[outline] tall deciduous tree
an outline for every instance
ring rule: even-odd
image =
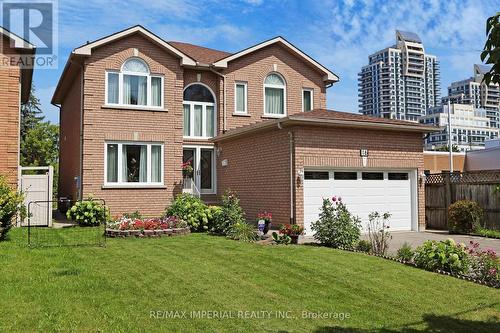
[[[29,130],[33,129],[39,123],[44,120],[43,112],[42,112],[40,100],[35,96],[35,89],[33,86],[30,93],[29,99],[26,103],[21,106],[21,119],[20,132],[21,140],[24,139]]]
[[[45,166],[50,165],[55,166],[58,162],[59,140],[59,126],[48,122],[39,122],[35,124],[35,126],[26,133],[25,137],[21,142],[21,164],[24,166]]]
[[[484,49],[481,54],[481,60],[487,64],[493,65],[489,72],[484,75],[483,80],[486,84],[495,83],[500,85],[500,11],[493,16],[487,19],[486,28],[487,40],[485,44]]]

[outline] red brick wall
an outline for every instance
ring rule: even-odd
[[[370,150],[366,168],[383,168],[418,169],[418,174],[424,171],[423,156],[423,142],[421,133],[341,128],[311,127],[302,127],[295,129],[295,165],[296,171],[305,167],[338,167],[359,168],[363,167],[359,151],[361,148]],[[425,229],[425,193],[424,186],[418,186],[418,201],[419,225],[421,229]],[[297,187],[296,206],[297,223],[303,224],[303,187]]]
[[[11,66],[6,55],[0,50],[0,130],[0,174],[6,176],[8,181],[13,187],[17,188],[18,180],[19,152],[20,136],[20,70],[18,66]],[[8,55],[16,54],[16,51],[7,47],[9,40],[1,35],[3,39],[2,43],[6,49],[5,53]]]
[[[81,154],[80,149],[81,97],[81,72],[75,78],[70,87],[64,99],[60,112],[60,140],[59,163],[59,183],[58,192],[60,197],[71,197],[73,201],[78,199],[78,190],[75,178],[80,176],[80,172]]]
[[[236,191],[241,201],[241,205],[245,212],[249,222],[255,221],[258,212],[266,210],[273,213],[273,222],[278,223],[290,223],[290,203],[289,144],[288,133],[285,129],[257,133],[254,135],[221,142],[217,145],[220,150],[220,155],[218,159],[218,193],[222,194],[229,189]],[[221,162],[226,158],[229,163],[226,167],[221,166]]]
[[[260,50],[237,59],[229,63],[229,67],[222,73],[226,75],[227,103],[227,128],[230,129],[265,120],[264,115],[263,99],[264,91],[263,87],[264,81],[268,74],[274,72],[274,65],[276,65],[276,71],[282,75],[286,82],[286,107],[287,115],[302,112],[302,88],[314,88],[313,103],[314,108],[326,108],[326,90],[322,74],[308,64],[302,59],[281,45],[274,44]],[[236,81],[247,81],[248,97],[248,116],[233,115],[234,111],[234,90]]]
[[[83,192],[85,196],[92,194],[96,197],[104,199],[114,215],[137,210],[147,216],[158,216],[171,201],[176,193],[181,192],[182,134],[182,101],[183,73],[178,59],[144,38],[137,35],[120,40],[94,51],[92,56],[86,61],[84,88],[85,92],[84,115]],[[130,141],[161,142],[164,146],[164,187],[159,188],[123,189],[104,189],[104,143],[109,140]],[[138,48],[138,56],[148,64],[152,73],[164,75],[165,111],[151,111],[124,109],[111,109],[102,107],[105,101],[105,69],[119,70],[124,62],[134,55],[134,48]]]
[[[362,162],[358,151],[362,148],[369,149],[368,167],[386,168],[418,169],[419,173],[423,171],[422,134],[412,133],[344,128],[310,127],[297,127],[271,130],[221,142],[217,146],[222,150],[218,162],[219,194],[229,188],[237,191],[241,199],[241,203],[251,222],[260,209],[273,212],[275,224],[290,222],[289,162],[289,132],[293,132],[295,148],[293,174],[297,174],[296,170],[306,167],[337,167],[362,168]],[[297,224],[303,224],[303,189],[295,177],[295,216]],[[418,186],[418,197],[419,223],[421,229],[425,228],[425,207],[424,188]],[[222,167],[220,163],[224,159],[228,159],[228,167]]]

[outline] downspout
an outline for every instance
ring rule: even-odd
[[[290,224],[295,224],[294,208],[294,188],[295,190],[294,183],[293,161],[294,143],[294,139],[293,132],[289,130],[288,134],[289,138],[289,154],[290,182]],[[279,127],[281,128],[280,124]]]
[[[83,132],[84,127],[83,122],[84,110],[84,78],[85,64],[86,63],[82,62],[81,67],[81,89],[80,122],[80,168],[79,185],[78,200],[84,199],[83,198],[83,141],[84,137]]]
[[[223,127],[222,132],[223,134],[226,133],[227,129],[227,123],[226,98],[226,76],[215,70],[211,67],[208,69],[215,74],[219,76],[223,79]]]

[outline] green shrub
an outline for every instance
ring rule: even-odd
[[[252,225],[245,222],[237,222],[228,227],[226,233],[226,237],[231,239],[236,240],[247,242],[253,242],[259,239],[256,230],[256,228]]]
[[[134,220],[137,219],[142,219],[143,217],[141,213],[137,210],[131,213],[123,213],[122,217],[125,218]]]
[[[357,250],[363,252],[370,252],[372,249],[372,244],[370,241],[366,240],[360,240],[357,242],[356,249]]]
[[[459,244],[457,245],[451,238],[444,241],[427,241],[421,246],[416,249],[415,254],[414,261],[417,266],[431,271],[438,270],[454,273],[463,274],[467,272],[469,265],[468,255],[465,246]]]
[[[332,201],[329,199],[324,199],[320,214],[320,217],[318,221],[312,223],[312,229],[315,233],[314,238],[324,245],[333,247],[354,248],[354,247],[360,236],[360,219],[349,212],[346,206],[341,200],[333,196]],[[335,202],[335,205],[331,202]]]
[[[407,262],[411,262],[413,258],[415,253],[411,246],[406,242],[397,250],[397,259]]]
[[[286,234],[279,233],[273,232],[272,235],[273,240],[278,244],[282,244],[286,245],[290,244],[292,240],[290,236]]]
[[[25,207],[23,203],[24,198],[22,194],[17,192],[10,187],[6,181],[5,177],[0,174],[0,241],[4,240],[12,226],[13,221],[19,213],[21,219],[26,217],[26,211]]]
[[[473,233],[476,235],[478,235],[484,237],[500,239],[500,232],[499,230],[495,230],[489,229],[480,228]]]
[[[477,202],[472,201],[468,200],[462,200],[456,202],[451,205],[448,210],[448,227],[450,232],[455,233],[468,234],[480,228],[481,221],[483,217],[484,213],[482,209]]]
[[[209,227],[209,222],[211,218],[211,209],[198,198],[190,194],[184,193],[177,196],[170,206],[166,209],[165,216],[174,216],[186,222],[192,231],[208,231]]]
[[[91,197],[88,197],[86,200],[77,202],[68,210],[66,214],[67,218],[77,222],[81,226],[97,226],[102,223],[106,222],[108,218],[108,213],[100,200],[95,200]]]
[[[239,200],[236,194],[231,191],[227,191],[222,197],[222,206],[213,209],[213,222],[211,225],[210,231],[216,234],[226,235],[229,229],[232,225],[245,223],[245,215],[240,205]]]

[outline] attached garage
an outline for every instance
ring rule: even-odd
[[[435,132],[436,128],[406,121],[376,118],[356,114],[323,110],[314,110],[231,130],[215,138],[218,166],[218,194],[230,189],[237,192],[248,220],[252,221],[260,211],[273,212],[273,226],[286,223],[294,223],[305,226],[306,235],[311,235],[311,223],[317,221],[323,198],[341,197],[350,211],[360,217],[366,232],[369,212],[391,213],[390,230],[411,230],[420,231],[425,229],[425,194],[423,182],[424,165],[423,160],[423,139],[427,132]]]
[[[362,223],[363,231],[367,232],[368,215],[374,211],[391,213],[390,230],[417,230],[418,226],[417,219],[417,207],[416,170],[358,170],[354,169],[312,170],[306,169],[304,173],[304,226],[306,235],[312,235],[311,224],[318,220],[321,207],[324,198],[340,197],[352,213],[360,217]]]

